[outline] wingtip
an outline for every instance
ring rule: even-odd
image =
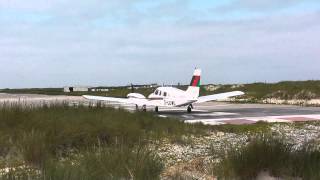
[[[241,91],[233,91],[233,93],[238,94],[235,96],[238,96],[245,95],[245,93]]]
[[[88,99],[89,99],[89,96],[87,95],[82,95],[83,98]]]

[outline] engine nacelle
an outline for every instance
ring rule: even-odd
[[[127,96],[127,98],[134,98],[141,99],[145,99],[147,98],[143,95],[138,93],[129,93]]]

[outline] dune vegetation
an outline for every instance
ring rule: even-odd
[[[242,179],[240,180],[255,179],[261,172],[266,172],[272,176],[283,179],[303,179],[307,180],[314,179],[320,179],[320,152],[313,144],[305,144],[301,149],[295,149],[293,145],[286,142],[280,138],[275,138],[270,135],[261,134],[253,138],[245,147],[238,149],[231,149],[222,159],[222,160],[216,168],[215,173],[224,178],[229,179]]]
[[[215,90],[208,90],[208,85],[202,85],[200,93],[201,95],[205,95],[217,93],[221,93],[231,91],[243,91],[247,95],[239,97],[253,101],[260,100],[268,98],[274,98],[287,100],[294,99],[307,99],[320,98],[320,81],[311,80],[309,81],[286,81],[275,83],[262,83],[262,82],[246,84],[239,84],[235,85],[233,84],[215,85]],[[127,94],[131,92],[131,89],[127,87],[104,87],[110,90],[107,92],[97,92],[92,91],[86,92],[79,92],[65,93],[62,88],[42,88],[20,89],[4,89],[0,90],[0,92],[6,93],[25,94],[35,94],[58,95],[67,95],[80,96],[85,94],[105,96],[126,97]],[[147,96],[155,90],[155,88],[137,88],[134,92],[140,93]],[[174,86],[184,90],[188,87],[185,84],[180,86]]]
[[[232,85],[217,85],[215,90],[212,92],[217,93],[239,90],[246,93],[246,95],[240,98],[252,99],[255,100],[259,100],[269,98],[275,98],[287,100],[292,99],[306,99],[320,98],[320,81],[282,81],[284,82],[272,83],[254,83],[250,84]],[[208,91],[204,88],[202,88],[202,94],[208,94],[213,93]]]
[[[219,154],[220,164],[215,164],[211,174],[220,177],[240,179],[251,179],[264,170],[277,177],[300,177],[304,179],[319,179],[320,165],[320,152],[312,146],[307,145],[301,149],[294,149],[292,145],[281,139],[277,139],[261,135],[270,133],[271,124],[261,122],[251,125],[235,125],[207,126],[200,124],[186,124],[176,119],[161,118],[152,113],[136,112],[132,113],[124,110],[105,107],[101,105],[80,106],[72,106],[65,104],[55,104],[39,106],[23,106],[15,104],[2,104],[0,108],[0,179],[84,179],[160,179],[166,168],[164,156],[160,156],[157,150],[160,146],[168,143],[181,148],[193,146],[195,140],[217,132],[223,132],[234,137],[250,136],[249,141],[240,148],[232,149],[225,154]],[[203,142],[206,146],[211,143],[203,138]],[[217,152],[214,148],[211,152]]]
[[[201,125],[189,125],[179,121],[157,117],[150,113],[132,113],[119,109],[106,108],[101,106],[90,107],[79,106],[75,107],[71,107],[67,105],[46,105],[39,107],[24,107],[10,104],[12,105],[4,105],[0,107],[0,167],[3,178],[11,179],[17,177],[24,179],[128,179],[155,179],[159,178],[164,166],[160,157],[148,148],[150,144],[155,146],[164,139],[178,139],[183,135],[206,133]]]

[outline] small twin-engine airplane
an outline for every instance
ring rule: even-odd
[[[126,98],[104,97],[100,96],[96,96],[84,95],[83,97],[87,99],[92,100],[112,102],[120,103],[121,104],[136,105],[137,111],[141,106],[143,111],[146,111],[147,106],[154,107],[156,113],[159,111],[159,107],[187,107],[187,112],[190,114],[193,108],[193,104],[196,104],[211,101],[222,100],[231,97],[237,96],[244,95],[244,93],[240,91],[235,91],[223,93],[204,96],[199,97],[200,85],[201,69],[195,69],[190,85],[186,91],[181,90],[173,87],[160,87],[155,90],[154,93],[150,94],[147,99],[144,95],[137,93],[129,93]]]

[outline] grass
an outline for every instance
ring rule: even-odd
[[[96,149],[83,152],[80,157],[73,159],[74,166],[70,161],[65,162],[57,161],[53,162],[49,162],[44,169],[43,178],[46,179],[89,179],[157,179],[163,168],[162,160],[154,153],[148,150],[143,146],[137,146],[133,149],[121,146],[117,146],[115,147],[103,148],[99,147]]]
[[[152,143],[160,142],[165,139],[178,139],[184,136],[192,134],[204,134],[207,128],[199,124],[196,125],[186,124],[177,120],[161,118],[155,116],[151,113],[141,113],[143,112],[132,113],[119,109],[106,108],[101,106],[91,107],[70,107],[66,105],[50,105],[39,107],[24,107],[16,105],[6,105],[0,107],[0,168],[12,167],[16,168],[23,166],[31,167],[32,171],[14,170],[7,174],[6,178],[19,177],[55,179],[158,179],[163,167],[162,160],[155,154],[148,149],[148,145]]]
[[[63,94],[63,88],[37,88],[21,89],[12,89],[6,88],[8,89],[1,89],[0,92],[4,93],[21,94],[40,94],[55,95],[59,95]]]
[[[286,143],[280,139],[273,138],[269,136],[258,136],[246,146],[239,150],[233,150],[229,151],[215,171],[219,172],[220,176],[229,179],[255,179],[259,173],[266,171],[275,177],[280,177],[286,179],[300,178],[308,180],[311,179],[320,179],[320,151],[306,144],[303,149],[299,150],[294,149],[292,145]]]
[[[158,117],[151,113],[136,112],[132,113],[119,109],[114,109],[100,106],[90,107],[79,106],[71,107],[65,104],[55,105],[44,105],[40,107],[30,106],[24,107],[14,104],[8,104],[0,107],[0,169],[9,168],[9,172],[2,175],[1,179],[84,179],[159,179],[164,167],[163,160],[148,147],[161,144],[163,140],[182,145],[189,145],[193,143],[191,136],[205,135],[209,131],[219,131],[232,133],[267,134],[271,125],[263,122],[250,125],[236,125],[206,126],[199,124],[186,124],[178,120]],[[229,179],[253,179],[262,171],[268,171],[273,175],[279,177],[300,177],[304,179],[320,179],[320,152],[307,144],[302,150],[295,150],[292,145],[287,144],[280,139],[275,139],[269,136],[259,136],[252,139],[250,143],[239,150],[234,149],[225,156],[215,170],[219,176]]]
[[[320,81],[282,81],[284,82],[272,83],[257,83],[245,84],[238,86],[228,85],[219,85],[219,88],[212,92],[205,89],[205,85],[201,86],[200,95],[208,95],[216,93],[221,93],[231,91],[242,91],[246,93],[246,94],[240,98],[246,98],[250,102],[256,102],[259,100],[269,98],[275,98],[287,100],[294,99],[305,99],[320,98]],[[8,93],[23,94],[36,94],[59,95],[70,95],[79,96],[87,94],[92,95],[106,96],[123,97],[127,97],[125,96],[132,91],[126,87],[111,87],[109,92],[80,92],[64,93],[62,88],[42,88],[20,89],[4,89],[0,90],[0,92]],[[155,90],[155,88],[140,88],[135,90],[135,92],[140,93],[147,96]],[[179,88],[184,90],[187,88],[186,84],[178,87]]]
[[[232,85],[221,85],[221,87],[216,90],[212,92],[208,92],[203,87],[201,90],[202,94],[219,93],[231,91],[242,91],[247,94],[241,98],[254,99],[277,98],[286,100],[293,99],[305,99],[320,98],[320,81],[282,81],[284,82],[272,83],[260,83],[244,84],[240,86],[235,87]]]
[[[268,123],[263,121],[258,121],[257,123],[253,124],[243,124],[237,125],[231,124],[227,124],[212,126],[209,128],[212,130],[223,132],[231,133],[242,134],[248,133],[253,134],[264,133],[269,132],[270,128],[272,125],[272,123]]]
[[[164,166],[162,159],[154,152],[149,149],[150,145],[159,145],[162,140],[181,145],[189,145],[194,143],[191,136],[205,135],[209,131],[219,131],[231,133],[267,134],[271,125],[263,122],[250,125],[235,125],[205,126],[201,124],[186,124],[178,120],[166,118],[160,118],[151,113],[138,112],[132,113],[119,109],[114,109],[100,106],[90,107],[81,106],[71,107],[65,104],[56,105],[30,106],[25,107],[15,104],[0,105],[0,169],[11,167],[8,173],[0,178],[5,179],[117,179],[159,179]],[[291,145],[284,142],[280,139],[275,139],[268,136],[259,136],[251,141],[248,145],[239,150],[229,151],[220,164],[216,169],[219,175],[231,179],[254,179],[259,172],[267,170],[274,176],[283,177],[300,177],[304,179],[320,179],[320,152],[307,145],[302,150],[295,150]]]

